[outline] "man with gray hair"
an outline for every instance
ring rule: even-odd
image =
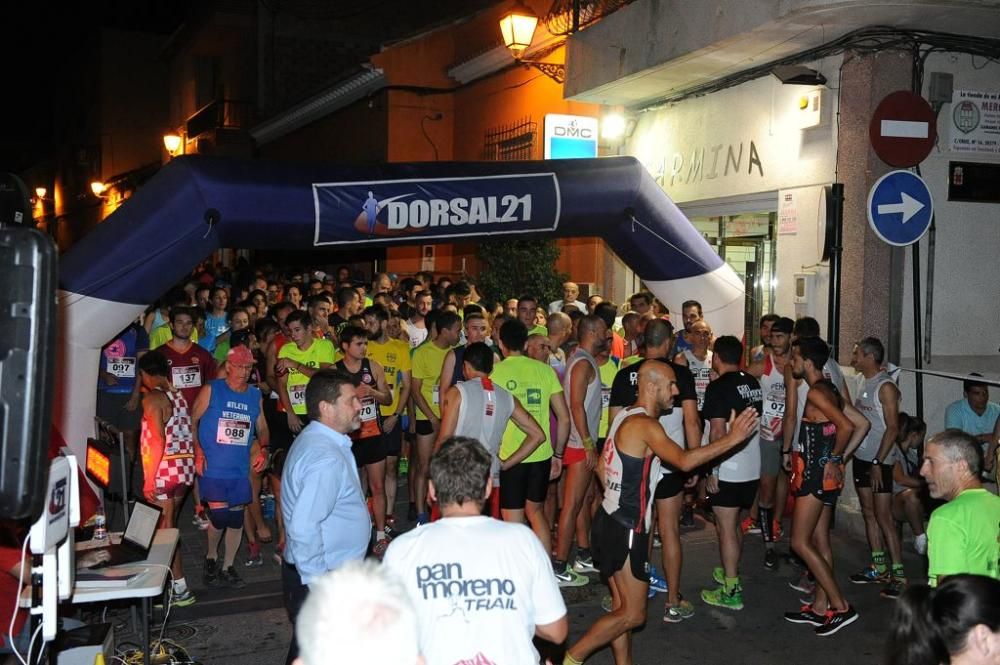
[[[982,452],[976,437],[957,429],[949,429],[932,437],[926,444],[920,474],[926,479],[930,495],[936,499],[943,499],[947,502],[933,511],[928,528],[928,578],[930,586],[936,586],[944,576],[962,573],[978,574],[1000,580],[1000,498],[983,488],[979,478],[982,468]]]
[[[578,308],[584,314],[588,313],[587,305],[577,299],[579,295],[579,287],[575,282],[567,281],[562,284],[563,294],[563,298],[550,303],[548,309],[549,313],[561,312],[564,306],[572,305]]]
[[[298,616],[296,627],[300,653],[293,665],[325,665],[330,662],[331,654],[337,653],[337,661],[355,663],[368,661],[373,653],[378,653],[381,661],[404,665],[422,665],[425,660],[419,655],[417,615],[400,580],[384,567],[368,561],[350,563],[317,579],[311,586],[311,591]]]
[[[453,437],[444,441],[430,461],[429,497],[441,506],[442,519],[400,536],[390,544],[383,565],[402,579],[419,616],[419,648],[429,663],[537,663],[540,659],[531,639],[536,635],[558,645],[567,637],[566,608],[550,568],[548,556],[537,537],[523,525],[495,520],[481,515],[483,504],[492,491],[491,456],[477,440],[465,437]]]

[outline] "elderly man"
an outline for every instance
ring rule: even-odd
[[[926,444],[920,474],[926,479],[931,497],[947,501],[932,513],[928,529],[928,580],[935,587],[943,577],[961,573],[978,574],[1000,579],[998,564],[998,538],[1000,534],[1000,498],[984,489],[979,479],[982,466],[981,450],[978,442],[973,436],[956,429],[948,429],[930,439]]]
[[[232,565],[242,539],[245,506],[256,499],[252,494],[249,477],[250,469],[259,472],[264,468],[266,460],[264,453],[269,441],[269,432],[263,412],[262,396],[258,388],[247,384],[254,365],[254,357],[246,346],[241,345],[231,349],[226,358],[226,378],[213,380],[203,387],[196,400],[192,411],[195,463],[199,478],[202,499],[208,503],[209,528],[204,580],[207,586],[225,585],[238,588],[246,586]],[[225,556],[223,565],[217,565],[218,549],[224,533],[225,537]]]
[[[287,536],[282,575],[285,605],[293,625],[312,584],[324,573],[338,568],[345,562],[364,559],[371,535],[371,523],[356,464],[352,454],[350,433],[360,427],[361,403],[350,377],[331,369],[320,369],[313,375],[306,389],[306,401],[310,422],[297,438],[287,457],[282,474],[282,510]],[[297,643],[294,633],[286,663],[291,664],[297,655]]]
[[[579,292],[578,284],[568,281],[563,283],[563,299],[554,301],[549,304],[548,311],[550,313],[561,312],[563,307],[567,305],[574,305],[581,312],[585,314],[589,313],[586,304],[578,300]]]

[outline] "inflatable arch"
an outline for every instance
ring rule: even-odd
[[[173,284],[219,247],[262,249],[442,242],[487,235],[594,236],[602,238],[672,311],[679,311],[683,299],[698,299],[717,332],[740,335],[743,327],[744,291],[742,280],[716,253],[636,160],[630,157],[522,162],[392,164],[358,167],[297,166],[260,161],[191,156],[174,159],[113,214],[62,257],[60,268],[58,368],[54,421],[59,434],[81,456],[92,429],[100,348]]]

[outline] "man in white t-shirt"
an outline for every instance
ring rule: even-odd
[[[568,630],[566,608],[551,570],[550,559],[531,530],[523,525],[498,521],[481,515],[482,505],[491,492],[490,455],[477,440],[465,437],[448,438],[430,460],[429,498],[440,504],[443,518],[396,538],[387,550],[383,564],[402,579],[419,616],[420,650],[429,665],[469,662],[489,662],[501,665],[539,662],[539,655],[531,642],[534,634],[557,645],[566,639]]]

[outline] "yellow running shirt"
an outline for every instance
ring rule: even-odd
[[[440,377],[444,360],[451,347],[441,348],[430,340],[413,349],[412,358],[412,378],[422,380],[421,393],[435,416],[440,417]],[[418,406],[416,413],[416,420],[429,420]]]
[[[278,354],[278,358],[289,358],[303,365],[313,368],[318,368],[323,364],[333,364],[335,356],[333,344],[327,339],[314,339],[309,347],[304,351],[300,350],[295,343],[289,342],[283,345]],[[287,384],[288,396],[294,412],[299,415],[305,415],[307,411],[305,396],[306,387],[310,378],[295,369],[289,369],[287,376]]]
[[[386,417],[396,414],[401,391],[401,380],[403,373],[411,371],[410,347],[407,343],[397,339],[389,339],[384,344],[369,340],[367,347],[367,357],[379,363],[383,368],[386,382],[392,394],[392,401],[390,405],[381,405],[381,414]]]

